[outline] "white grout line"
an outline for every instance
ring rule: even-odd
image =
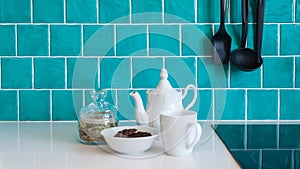
[[[99,71],[101,71],[100,67],[101,63],[100,65],[101,61],[100,57],[98,57],[98,64],[97,62],[98,66],[97,64],[98,75],[98,79],[97,77],[98,83],[98,87],[100,90],[101,86],[101,80],[100,77],[101,79],[100,75],[101,77],[101,72]]]
[[[165,57],[162,58],[163,64],[163,68],[166,68],[166,61]]]
[[[84,56],[84,37],[83,24],[81,24],[81,56]]]
[[[280,56],[280,24],[277,25],[278,30],[277,34],[278,38],[278,43],[277,41],[278,45],[278,52],[277,50],[278,54],[276,55]]]
[[[292,15],[292,20],[294,24],[296,21],[296,0],[293,0],[293,4]]]
[[[248,91],[249,90],[245,89],[245,113],[244,111],[245,115],[245,120],[247,123],[248,117]]]
[[[244,149],[247,149],[248,145],[248,134],[247,130],[248,132],[248,127],[246,126],[248,126],[246,122],[245,124],[244,127],[245,125],[244,132]]]
[[[294,55],[293,60],[293,88],[296,88],[296,58]]]
[[[98,0],[96,0],[96,19],[97,19],[96,23],[99,24],[100,20],[99,22],[100,17],[99,10],[100,12],[99,8],[100,10],[100,5]]]
[[[132,24],[132,0],[129,0],[129,14],[130,24]]]
[[[66,0],[64,0],[64,22],[66,25]]]
[[[82,94],[83,100],[83,106],[86,106],[86,95],[85,90],[82,90],[83,94],[82,92],[83,96]]]
[[[33,23],[33,9],[34,11],[33,6],[33,0],[30,0],[30,13],[31,11],[30,15],[31,23]]]
[[[18,27],[16,23],[15,25],[15,51],[17,57],[18,55]]]
[[[51,47],[50,43],[51,35],[51,28],[49,23],[48,25],[48,56],[51,56]]]
[[[19,123],[20,119],[20,91],[21,90],[17,89],[17,120]]]
[[[179,56],[182,56],[182,40],[183,42],[182,37],[182,26],[183,25],[179,24]]]
[[[115,23],[114,26],[114,56],[117,56],[117,27]]]
[[[198,4],[197,0],[194,0],[194,8],[195,12],[193,13],[195,13],[194,17],[195,19],[195,23],[197,23],[198,19],[197,12],[198,14]]]
[[[64,71],[65,75],[65,89],[69,88],[68,87],[68,67],[67,60],[68,62],[67,57],[63,58],[65,59],[65,73]]]
[[[53,114],[52,106],[53,100],[52,101],[53,97],[52,94],[53,90],[51,88],[49,92],[50,94],[49,98],[50,96],[50,122],[52,122],[52,118]]]
[[[261,66],[260,75],[261,75],[260,80],[260,88],[263,89],[263,84],[264,80],[263,75],[264,77],[263,71],[264,73],[264,65]]]
[[[277,112],[278,117],[277,120],[280,121],[280,109],[281,105],[280,107],[281,102],[280,97],[280,89],[277,89],[277,93],[278,91],[277,96],[278,101],[277,105],[278,103],[277,108],[278,109]]]
[[[134,64],[133,66],[134,62],[133,64],[133,59],[134,58],[130,57],[130,89],[134,88],[133,87],[133,76],[134,78],[133,73],[134,73],[133,70]]]
[[[262,169],[263,165],[262,167],[263,159],[263,153],[261,148],[259,151],[259,169]]]
[[[198,57],[195,57],[195,84],[197,88],[198,86]]]
[[[35,80],[35,70],[34,57],[31,58],[32,66],[31,64],[32,70],[31,69],[32,73],[32,80],[31,78],[32,82],[32,89],[36,88],[35,87],[35,82],[34,84]]]
[[[212,89],[212,94],[211,92],[212,98],[212,120],[215,121],[215,89]]]
[[[162,0],[162,23],[165,24],[165,13],[164,4],[164,0]]]
[[[146,39],[147,38],[146,42],[147,40],[146,44],[147,42],[147,48],[146,46],[147,50],[146,48],[147,52],[147,56],[150,56],[150,29],[148,23],[146,26],[146,37],[147,35]]]
[[[294,150],[295,151],[296,150],[292,149],[291,154],[291,168],[294,169],[296,168],[295,163],[295,158],[294,160],[295,156]]]
[[[228,23],[232,22],[231,21],[230,12],[231,14],[230,10],[231,12],[231,6],[229,0],[228,0],[226,4],[227,6],[227,11],[226,15],[227,13]]]

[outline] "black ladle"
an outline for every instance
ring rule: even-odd
[[[253,50],[245,47],[246,42],[247,38],[248,20],[248,0],[243,0],[242,3],[242,19],[243,17],[242,26],[242,38],[241,47],[238,49],[233,51],[231,55],[231,60],[234,65],[238,68],[245,71],[252,71],[258,68],[262,65],[263,61],[261,56],[262,40],[263,25],[264,19],[264,11],[265,1],[263,0],[258,0],[257,3],[257,14],[256,35],[256,51]]]
[[[226,31],[225,26],[225,21],[226,5],[226,1],[224,0],[220,0],[220,22],[220,26],[218,32],[212,37],[213,53],[212,55],[213,61],[216,64],[225,64],[229,62],[230,50],[231,46],[231,42],[232,40],[230,36]]]

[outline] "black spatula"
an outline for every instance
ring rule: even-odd
[[[220,0],[220,4],[221,8],[220,13],[221,14],[220,21],[220,26],[218,31],[212,38],[213,52],[212,59],[213,57],[213,62],[217,64],[225,64],[229,62],[230,54],[231,42],[232,40],[230,36],[226,31],[225,26],[225,21],[226,5],[226,1],[224,0]]]

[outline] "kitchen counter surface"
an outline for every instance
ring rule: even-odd
[[[209,125],[203,126],[203,133],[200,141],[195,148],[191,155],[184,157],[176,157],[165,155],[158,149],[153,148],[143,154],[136,156],[127,156],[114,153],[107,148],[106,145],[82,145],[77,139],[77,122],[54,122],[44,123],[19,122],[7,123],[1,122],[0,127],[1,138],[0,141],[0,169],[97,169],[101,168],[110,169],[154,169],[182,169],[186,168],[191,169],[218,169],[222,168],[231,169],[240,168],[238,164],[231,155],[224,144]],[[155,146],[160,145],[158,140]]]

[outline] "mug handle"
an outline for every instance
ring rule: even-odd
[[[202,129],[200,124],[196,122],[196,123],[193,124],[190,129],[193,127],[195,127],[196,131],[196,133],[194,138],[192,142],[192,144],[191,142],[188,146],[187,144],[187,149],[191,149],[197,144],[200,139],[202,133]]]
[[[188,84],[184,90],[184,94],[183,92],[182,98],[183,100],[186,96],[188,91],[188,89],[192,88],[194,93],[194,96],[192,100],[185,109],[185,110],[189,110],[194,104],[197,98],[197,89],[193,84],[189,84],[189,86]]]

